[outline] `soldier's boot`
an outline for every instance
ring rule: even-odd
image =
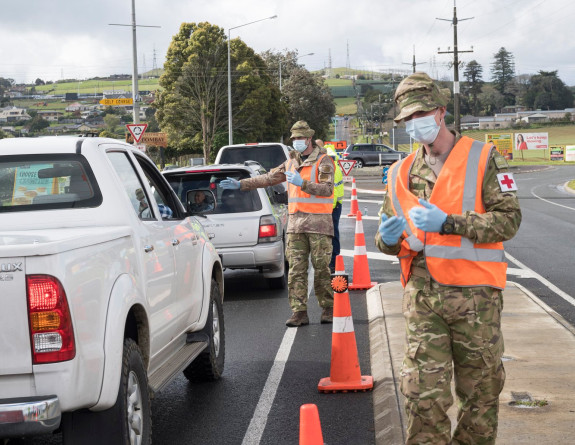
[[[308,316],[307,311],[297,311],[299,312],[294,312],[290,318],[286,321],[286,326],[291,327],[297,327],[309,324],[309,320]]]
[[[333,307],[325,307],[327,308],[323,308],[321,316],[321,322],[322,324],[329,323],[333,323]]]

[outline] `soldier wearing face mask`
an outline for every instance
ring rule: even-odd
[[[420,149],[392,166],[389,170],[387,192],[380,212],[381,220],[374,242],[382,252],[399,257],[401,282],[404,287],[403,312],[406,323],[407,345],[401,372],[400,388],[406,398],[407,444],[431,443],[436,444],[494,444],[497,435],[499,396],[505,382],[505,373],[501,359],[504,348],[501,330],[502,292],[506,282],[506,265],[502,243],[515,235],[522,220],[516,192],[517,188],[506,161],[494,147],[450,131],[445,124],[446,106],[449,100],[448,90],[441,90],[427,74],[419,72],[406,78],[396,87],[395,100],[400,109],[396,122],[405,121],[407,133],[422,145]],[[458,422],[452,437],[450,421],[446,413],[453,401],[450,385],[454,373],[459,410]]]
[[[228,178],[220,183],[223,188],[245,190],[276,185],[287,180],[288,184],[288,200],[289,220],[287,230],[286,257],[289,263],[288,286],[288,296],[293,315],[285,322],[290,328],[310,324],[307,312],[308,278],[308,265],[310,257],[314,270],[314,290],[319,304],[322,309],[321,323],[333,323],[333,291],[330,284],[331,278],[329,265],[331,260],[333,231],[332,212],[334,193],[334,163],[324,148],[312,144],[314,132],[305,121],[298,121],[291,127],[291,137],[295,151],[290,151],[290,159],[266,174],[238,181],[232,178]]]

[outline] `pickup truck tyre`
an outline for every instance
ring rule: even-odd
[[[111,445],[151,445],[151,431],[152,427],[150,397],[146,373],[141,352],[137,344],[128,337],[124,342],[121,377],[117,400],[114,406],[102,412],[91,412],[86,410],[65,414],[62,427],[64,445],[74,445],[79,444],[88,445],[105,443]]]
[[[225,340],[224,317],[222,300],[218,286],[215,280],[211,279],[210,308],[204,331],[209,336],[210,342],[209,346],[183,371],[184,376],[191,382],[215,381],[220,379],[224,369],[225,355]]]

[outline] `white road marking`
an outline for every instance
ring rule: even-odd
[[[505,254],[507,258],[508,258],[516,264],[522,269],[527,272],[531,274],[530,278],[535,278],[556,294],[575,307],[575,299],[560,289],[552,283],[540,275],[535,272],[506,252]]]
[[[275,396],[280,382],[297,332],[297,328],[287,328],[264,387],[250,423],[241,445],[255,445],[260,443]]]
[[[532,188],[531,193],[532,195],[538,199],[539,199],[550,204],[565,208],[571,210],[575,210],[575,208],[571,207],[556,203],[541,197],[536,194]]]

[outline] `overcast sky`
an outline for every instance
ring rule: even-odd
[[[139,72],[163,65],[167,48],[182,22],[209,22],[226,29],[275,15],[279,17],[231,30],[231,38],[239,37],[257,52],[268,50],[297,50],[300,55],[314,53],[299,60],[310,71],[328,67],[330,56],[332,67],[344,67],[381,72],[402,71],[410,72],[414,46],[419,69],[441,79],[453,79],[452,54],[438,54],[438,47],[442,51],[453,50],[453,0],[142,0],[136,0],[136,22],[141,25],[156,25],[162,28],[137,28]],[[110,23],[131,24],[131,0],[0,0],[0,77],[13,78],[17,83],[68,78],[83,79],[117,73],[132,74],[132,27],[109,26]],[[466,62],[475,59],[484,67],[484,80],[489,80],[493,55],[503,46],[514,55],[517,74],[534,74],[541,70],[558,70],[559,77],[568,85],[575,85],[575,40],[573,30],[575,7],[573,0],[457,0],[458,44],[460,51],[473,49],[473,53],[460,53],[460,60]]]

